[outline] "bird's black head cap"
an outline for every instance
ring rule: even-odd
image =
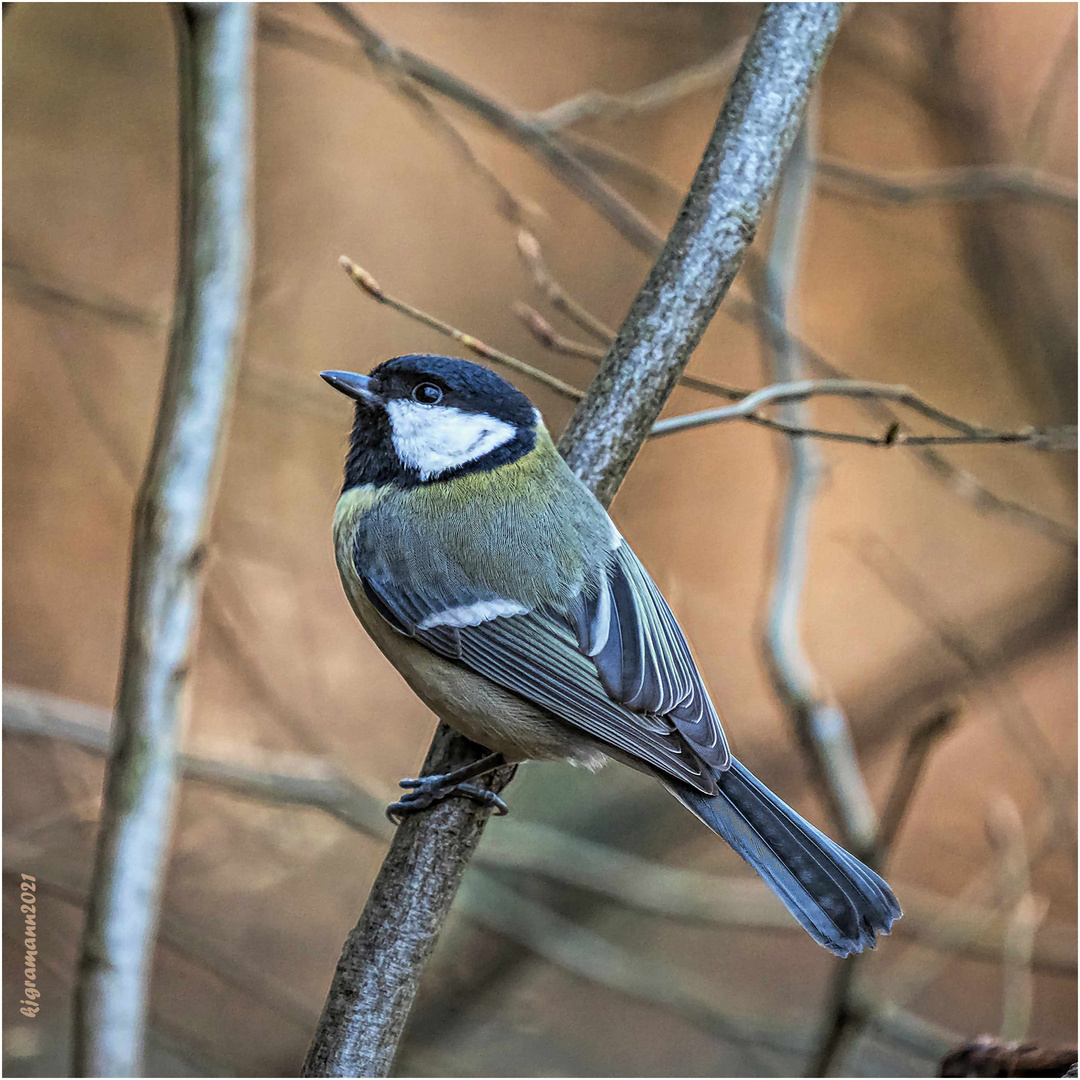
[[[535,447],[538,413],[528,398],[507,381],[485,367],[457,358],[428,354],[406,354],[383,362],[366,377],[344,372],[323,372],[324,380],[356,400],[356,413],[347,460],[344,489],[366,484],[412,486],[494,468],[523,456]],[[439,440],[446,437],[445,455]]]
[[[489,369],[462,359],[431,354],[407,354],[386,361],[371,371],[372,389],[385,398],[415,397],[418,388],[427,384],[435,385],[442,393],[439,404],[475,413],[484,413],[519,427],[534,426],[534,407],[527,397],[506,380]]]

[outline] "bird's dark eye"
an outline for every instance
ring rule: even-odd
[[[423,404],[433,405],[439,403],[443,396],[443,392],[440,387],[432,383],[420,383],[412,389],[412,398],[416,401]]]

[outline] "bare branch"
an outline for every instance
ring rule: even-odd
[[[489,832],[473,861],[485,867],[535,875],[553,883],[587,890],[627,909],[691,924],[802,933],[770,890],[757,877],[731,877],[672,867],[538,823],[510,817]],[[182,778],[267,803],[316,809],[362,835],[387,843],[393,834],[378,798],[337,774],[330,759],[305,754],[257,752],[245,748],[243,761],[228,761],[185,752],[177,758]],[[111,711],[9,684],[3,689],[3,730],[6,735],[57,739],[98,755],[108,754]],[[992,913],[982,912],[987,930],[971,935],[971,917],[981,914],[973,908],[954,920],[948,917],[946,899],[908,883],[901,890],[905,898],[905,917],[896,932],[901,936],[980,959],[999,961],[1003,952],[1002,932],[991,923]],[[1058,924],[1045,929],[1036,944],[1032,962],[1041,971],[1065,975],[1076,971],[1076,939],[1071,926]],[[914,730],[909,745],[935,737],[927,723]],[[915,789],[903,779],[908,770],[902,765],[893,788]]]
[[[1053,519],[1022,504],[996,496],[971,473],[952,464],[938,451],[929,445],[909,446],[912,454],[934,477],[947,486],[953,494],[967,502],[978,512],[1000,514],[1056,542],[1075,549],[1077,542],[1076,533]],[[784,341],[791,341],[808,364],[826,377],[847,379],[851,376],[802,339],[770,322],[770,332]],[[754,300],[731,297],[721,311],[742,324],[759,325],[762,318],[770,318],[766,308]],[[869,397],[860,399],[860,406],[865,413],[880,424],[887,433],[899,422],[898,415],[879,399]]]
[[[539,242],[534,235],[525,230],[519,230],[517,241],[518,252],[532,274],[537,287],[555,309],[563,313],[577,325],[605,347],[599,354],[602,359],[615,336],[615,331],[594,316],[563,289],[550,273],[545,264]]]
[[[880,816],[876,840],[877,856],[877,869],[881,869],[891,851],[915,792],[921,780],[932,751],[940,740],[953,729],[958,714],[955,706],[936,711],[927,719],[915,727],[908,738],[888,799]]]
[[[1055,816],[1055,824],[1072,858],[1076,859],[1076,794],[1074,782],[1036,719],[1030,712],[995,657],[984,654],[967,633],[948,618],[928,590],[880,538],[865,534],[856,544],[856,553],[894,597],[923,621],[940,643],[973,676],[975,689],[987,695],[1005,732],[1019,753],[1029,762],[1044,791]]]
[[[1034,896],[1031,890],[1031,876],[1022,817],[1014,802],[1003,793],[992,801],[987,811],[986,828],[988,839],[998,855],[999,886],[1002,906],[1012,908],[1007,927],[1002,971],[1003,985],[1002,1023],[999,1034],[1003,1040],[1021,1041],[1026,1035],[1030,1024],[1032,1004],[1031,960],[1035,934],[1048,906],[1045,899]]]
[[[807,96],[835,34],[841,14],[840,4],[768,4],[750,41],[682,213],[599,372],[563,436],[561,448],[570,465],[603,501],[609,501],[665,402],[742,261],[796,131]],[[345,945],[304,1070],[305,1075],[386,1075],[424,966],[489,812],[465,800],[449,800],[428,813],[407,819],[398,829],[360,920]],[[477,759],[480,750],[441,724],[425,765],[425,772],[443,772],[451,765]],[[497,791],[510,779],[505,769],[492,780]],[[422,70],[412,63],[408,69],[419,77]]]
[[[736,419],[748,419],[761,406],[770,403],[798,402],[821,396],[860,399],[873,398],[897,402],[957,433],[953,435],[913,435],[892,425],[880,436],[863,436],[837,432],[827,433],[833,438],[880,446],[918,446],[974,444],[1021,444],[1038,451],[1076,451],[1076,426],[1037,428],[1029,426],[1013,431],[999,431],[972,425],[929,404],[907,387],[852,379],[823,379],[774,384],[753,392],[733,405],[674,417],[657,422],[650,433],[654,437]],[[814,430],[779,421],[790,434],[820,434]]]
[[[206,532],[221,444],[229,416],[246,295],[250,244],[248,209],[250,177],[252,11],[248,6],[183,6],[176,18],[180,77],[180,241],[176,309],[154,442],[136,504],[125,644],[119,685],[116,718],[76,993],[75,1074],[130,1077],[141,1073],[149,966],[174,793],[183,691],[201,591]]]
[[[984,165],[941,169],[926,173],[890,173],[873,171],[836,158],[821,156],[814,161],[821,184],[831,193],[906,206],[933,202],[1006,198],[1036,202],[1073,212],[1077,207],[1077,191],[1075,185],[1059,178],[1018,165]]]
[[[547,373],[486,344],[479,339],[456,328],[410,304],[385,293],[372,275],[354,263],[346,256],[341,256],[341,264],[355,284],[376,301],[404,314],[416,321],[450,337],[477,355],[535,379],[561,396],[577,401],[584,396],[583,392]]]
[[[699,64],[685,68],[653,83],[624,94],[614,94],[590,90],[534,114],[532,119],[546,130],[556,131],[588,118],[622,119],[626,116],[663,107],[697,92],[713,88],[730,82],[746,44],[746,37],[737,37],[713,57]]]
[[[765,662],[777,694],[786,709],[798,739],[808,757],[846,847],[863,856],[873,848],[877,820],[858,764],[846,719],[839,705],[829,696],[803,646],[800,633],[802,593],[809,542],[812,507],[819,483],[820,461],[811,443],[788,435],[784,456],[787,466],[787,486],[781,513],[766,628],[762,641]],[[776,325],[786,326],[796,281],[807,208],[811,193],[809,161],[815,139],[815,106],[812,102],[779,189],[772,239],[765,271],[765,303]],[[796,380],[801,372],[797,349],[785,347],[770,351],[772,377],[782,381]],[[789,398],[780,421],[791,426],[802,424],[802,414],[796,402]],[[765,341],[772,341],[766,325]]]
[[[321,3],[321,7],[345,30],[359,41],[369,61],[379,69],[395,69],[427,88],[466,108],[494,129],[528,150],[572,190],[592,206],[632,244],[645,254],[654,255],[661,247],[663,239],[647,218],[573,155],[559,139],[526,115],[509,108],[443,69],[408,50],[392,46],[349,7],[341,3]]]
[[[13,287],[33,302],[44,303],[75,311],[85,312],[121,327],[151,334],[158,332],[165,325],[165,319],[158,312],[142,308],[85,286],[47,280],[19,262],[5,258],[3,262],[4,285]]]
[[[497,211],[511,223],[520,226],[541,216],[543,212],[534,203],[515,194],[476,153],[471,144],[454,123],[441,112],[407,74],[396,68],[383,66],[378,69],[385,74],[392,89],[399,93],[414,110],[425,125],[448,144],[457,157],[494,192]],[[370,62],[361,48],[354,44],[345,45],[340,42],[312,32],[287,20],[260,11],[258,25],[260,38],[295,50],[351,71],[367,68]]]

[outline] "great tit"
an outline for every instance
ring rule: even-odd
[[[477,764],[443,775],[401,782],[412,789],[388,810],[397,815],[417,811],[448,795],[463,794],[506,809],[496,795],[466,782],[506,762],[560,759],[595,770],[611,758],[652,776],[758,871],[814,940],[840,956],[860,951],[889,929],[902,912],[887,882],[793,811],[732,756],[720,722],[682,632],[658,589],[601,505],[558,454],[539,412],[524,394],[488,369],[464,360],[434,355],[406,355],[387,360],[367,376],[345,371],[323,371],[322,379],[355,401],[355,416],[333,528],[337,564],[347,597],[367,632],[424,703],[457,730],[493,752]]]

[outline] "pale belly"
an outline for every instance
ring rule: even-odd
[[[596,770],[608,759],[601,743],[478,675],[435,654],[392,628],[370,603],[358,581],[343,579],[343,584],[356,615],[375,643],[415,692],[434,713],[466,737],[505,756],[508,761],[565,759],[573,764]]]

